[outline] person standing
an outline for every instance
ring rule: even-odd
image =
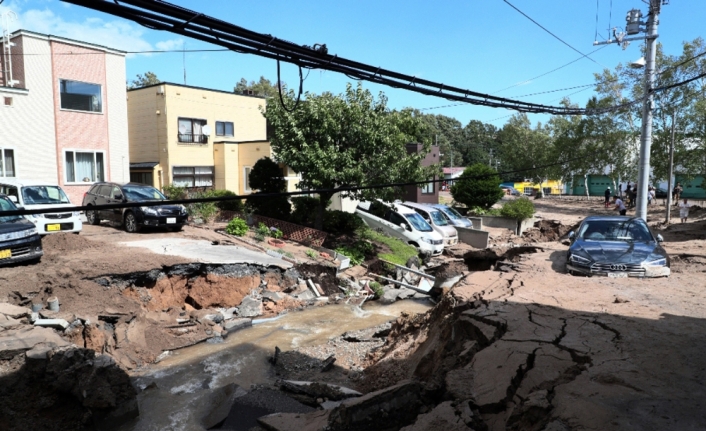
[[[679,204],[681,223],[686,223],[688,218],[690,205],[687,198],[684,198],[682,203],[679,203]]]
[[[683,188],[679,182],[678,182],[674,188],[673,191],[673,197],[675,204],[676,207],[679,203],[680,196],[683,191]]]
[[[622,200],[616,195],[614,195],[613,198],[613,204],[615,205],[614,210],[617,210],[621,216],[625,216],[626,214],[626,208]]]
[[[608,186],[604,193],[605,198],[604,207],[604,208],[608,208],[610,204],[611,190]]]

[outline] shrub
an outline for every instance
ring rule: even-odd
[[[468,167],[464,171],[461,179],[455,180],[455,184],[451,188],[451,193],[455,201],[459,202],[470,208],[476,206],[487,209],[500,200],[504,194],[503,190],[499,186],[501,182],[495,170],[483,164],[479,163]]]
[[[283,234],[283,232],[279,229],[275,227],[271,227],[269,233],[272,238],[278,239],[282,238]]]
[[[290,219],[291,209],[291,205],[286,196],[257,197],[262,193],[258,192],[250,195],[246,200],[246,210],[259,215],[280,220],[287,221]]]
[[[239,199],[240,200],[234,200],[215,202],[215,205],[221,210],[226,211],[230,211],[239,212],[243,211],[244,207],[243,201]],[[236,193],[229,190],[212,190],[205,192],[204,197],[225,197],[236,196]]]
[[[192,218],[200,218],[206,223],[211,221],[218,211],[218,209],[214,202],[203,202],[201,203],[192,203],[186,205],[187,211]],[[198,192],[189,197],[193,198],[197,198],[195,199],[206,197],[206,192]]]
[[[304,196],[290,198],[294,207],[290,220],[294,223],[302,225],[306,225],[310,226],[314,224],[316,216],[316,212],[318,211],[319,199],[318,197]]]
[[[516,219],[520,221],[532,217],[535,212],[535,208],[533,202],[526,198],[520,198],[515,200],[508,202],[504,205],[500,211],[500,214],[505,217]]]
[[[259,233],[257,233],[254,235],[254,239],[259,242],[260,242],[264,241],[265,237],[265,236]]]
[[[308,257],[312,259],[316,259],[319,256],[317,252],[311,249],[307,249],[305,253]]]
[[[246,199],[246,205],[248,209],[256,214],[280,220],[289,220],[291,212],[291,204],[286,196],[278,196],[262,198],[257,196],[261,194],[278,193],[286,191],[286,183],[279,165],[268,157],[257,160],[249,175],[250,188],[260,190]]]
[[[364,261],[367,256],[371,256],[374,251],[374,247],[370,242],[363,240],[359,240],[354,243],[349,245],[344,245],[336,248],[336,252],[344,255],[350,259],[353,265],[358,265]]]
[[[188,194],[186,188],[181,187],[172,185],[163,186],[162,190],[163,194],[170,200],[177,200],[186,199]]]
[[[262,236],[263,238],[269,235],[270,231],[270,229],[263,223],[261,221],[256,229],[256,234]]]
[[[248,232],[249,228],[245,220],[236,217],[231,220],[228,224],[225,229],[226,233],[237,236],[244,236]]]
[[[377,297],[381,297],[385,294],[384,293],[382,286],[379,282],[373,281],[374,282],[370,282],[368,286],[369,286],[372,291],[373,289],[373,291]]]
[[[364,224],[363,220],[355,214],[337,210],[325,211],[323,227],[324,231],[334,234],[340,234],[344,233],[351,234],[361,228]]]

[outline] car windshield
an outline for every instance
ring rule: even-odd
[[[583,239],[589,241],[624,241],[628,242],[637,241],[652,241],[653,238],[647,226],[640,220],[631,219],[633,220],[622,220],[618,221],[602,220],[588,221],[583,224],[579,232],[578,236]]]
[[[2,197],[4,198],[0,198],[0,223],[8,223],[16,221],[22,219],[22,216],[1,216],[2,212],[6,211],[10,211],[17,210],[17,208],[8,198]]]
[[[410,214],[404,214],[404,216],[416,230],[423,232],[428,232],[432,231],[432,227],[417,213],[412,213]]]
[[[463,218],[456,210],[447,206],[445,206],[438,208],[451,220],[459,220]]]
[[[135,201],[158,200],[166,200],[163,194],[156,189],[152,187],[123,186],[123,190],[125,194],[125,198],[129,201]]]
[[[430,216],[435,225],[440,226],[447,226],[448,222],[446,218],[442,215],[440,211],[429,211]]]
[[[26,186],[28,187],[21,187],[23,200],[26,205],[53,204],[70,204],[70,201],[62,189],[57,186]]]

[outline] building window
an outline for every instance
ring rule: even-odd
[[[426,184],[421,187],[421,193],[424,194],[434,194],[435,190],[435,183],[433,182],[431,182]]]
[[[244,191],[248,193],[252,191],[251,190],[249,182],[249,176],[251,172],[252,168],[250,167],[244,167],[244,173],[243,171],[244,177],[243,183],[244,185]]]
[[[208,136],[203,133],[203,127],[207,124],[206,120],[186,118],[178,118],[178,141],[182,143],[194,143],[201,144],[208,143]]]
[[[13,106],[13,98],[11,97],[4,97],[4,106],[9,107]]]
[[[67,183],[90,182],[104,181],[105,177],[104,172],[104,156],[103,152],[89,152],[65,151],[65,180]]]
[[[524,187],[523,190],[523,194],[527,196],[532,196],[534,192],[534,188],[532,187]]]
[[[231,138],[234,134],[234,129],[233,122],[225,122],[217,121],[216,124],[216,135],[219,136],[231,136]]]
[[[172,170],[173,177],[172,181],[172,185],[182,187],[213,187],[214,170],[214,166],[207,166],[205,167],[173,167]]]
[[[150,170],[150,172],[130,172],[130,182],[138,183],[153,186],[153,174]]]
[[[60,80],[60,91],[61,109],[93,112],[102,113],[102,108],[101,85],[65,80]]]
[[[14,150],[10,149],[0,149],[0,177],[16,177],[15,169],[14,154]]]

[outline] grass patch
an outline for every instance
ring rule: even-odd
[[[361,238],[386,245],[391,251],[390,253],[382,253],[378,255],[379,258],[400,265],[406,265],[409,258],[418,256],[416,248],[407,244],[400,240],[383,234],[367,228],[360,233]]]

